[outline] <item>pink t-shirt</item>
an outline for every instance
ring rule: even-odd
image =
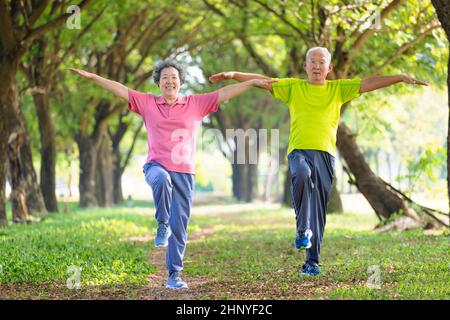
[[[148,151],[147,162],[155,161],[164,167],[167,171],[195,174],[195,154],[197,131],[203,118],[211,112],[216,112],[218,108],[218,92],[185,96],[179,96],[176,102],[172,105],[168,105],[162,96],[158,96],[129,89],[128,93],[129,97],[128,109],[142,116],[147,129],[148,143]]]

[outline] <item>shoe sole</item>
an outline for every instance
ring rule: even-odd
[[[154,247],[157,248],[163,248],[168,247],[168,243],[160,245],[155,244]],[[167,239],[171,237],[170,236],[173,234],[170,232],[168,237],[167,238]]]
[[[311,240],[312,236],[312,230],[308,238],[309,244],[309,245],[305,247],[303,246],[299,248],[296,247],[297,252],[298,251],[305,250],[311,248],[312,244],[310,240]]]
[[[300,276],[309,276],[313,277],[314,276],[318,276],[322,274],[320,273],[316,274],[312,274],[306,273],[301,272],[300,274],[299,272]]]
[[[177,287],[166,285],[166,288],[171,289],[176,289],[174,290],[183,289],[188,289],[188,286],[182,287]]]

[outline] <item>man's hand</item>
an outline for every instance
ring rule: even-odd
[[[412,78],[406,75],[401,76],[403,77],[402,81],[409,84],[414,84],[418,85],[429,86],[429,84],[425,82]]]
[[[74,68],[68,68],[68,70],[85,78],[90,80],[94,78],[95,74],[82,70]]]
[[[268,91],[272,91],[272,85],[273,83],[278,82],[278,80],[266,79],[254,79],[250,81],[252,81],[252,85],[255,87],[261,88],[266,90]]]
[[[409,84],[413,84],[425,86],[428,86],[428,83],[415,79],[405,75],[396,75],[392,76],[375,76],[367,78],[362,80],[361,83],[360,93],[370,92],[371,91],[390,86],[397,83],[404,82]]]
[[[234,76],[234,72],[220,72],[209,77],[209,81],[212,83],[215,83],[226,80],[232,80]]]

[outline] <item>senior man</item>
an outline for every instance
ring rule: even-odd
[[[429,84],[404,75],[384,76],[376,76],[363,79],[327,80],[327,76],[333,69],[331,62],[331,55],[327,48],[315,47],[307,51],[304,67],[307,74],[307,80],[292,78],[276,79],[277,82],[267,84],[264,89],[270,91],[273,97],[280,100],[288,105],[290,114],[290,131],[288,151],[288,162],[291,175],[291,194],[296,216],[296,234],[295,245],[297,250],[306,249],[306,260],[299,274],[304,275],[320,275],[319,260],[320,248],[324,233],[328,201],[332,186],[336,148],[336,136],[340,114],[340,109],[342,105],[364,93],[402,82],[410,84],[427,85]],[[218,73],[209,78],[212,83],[225,80],[247,81],[251,79],[272,79],[263,75],[230,71]]]

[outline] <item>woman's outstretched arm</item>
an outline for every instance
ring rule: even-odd
[[[118,82],[112,80],[106,79],[93,73],[88,72],[83,70],[73,68],[69,68],[70,71],[92,81],[109,91],[115,95],[128,101],[128,88],[122,84]]]

